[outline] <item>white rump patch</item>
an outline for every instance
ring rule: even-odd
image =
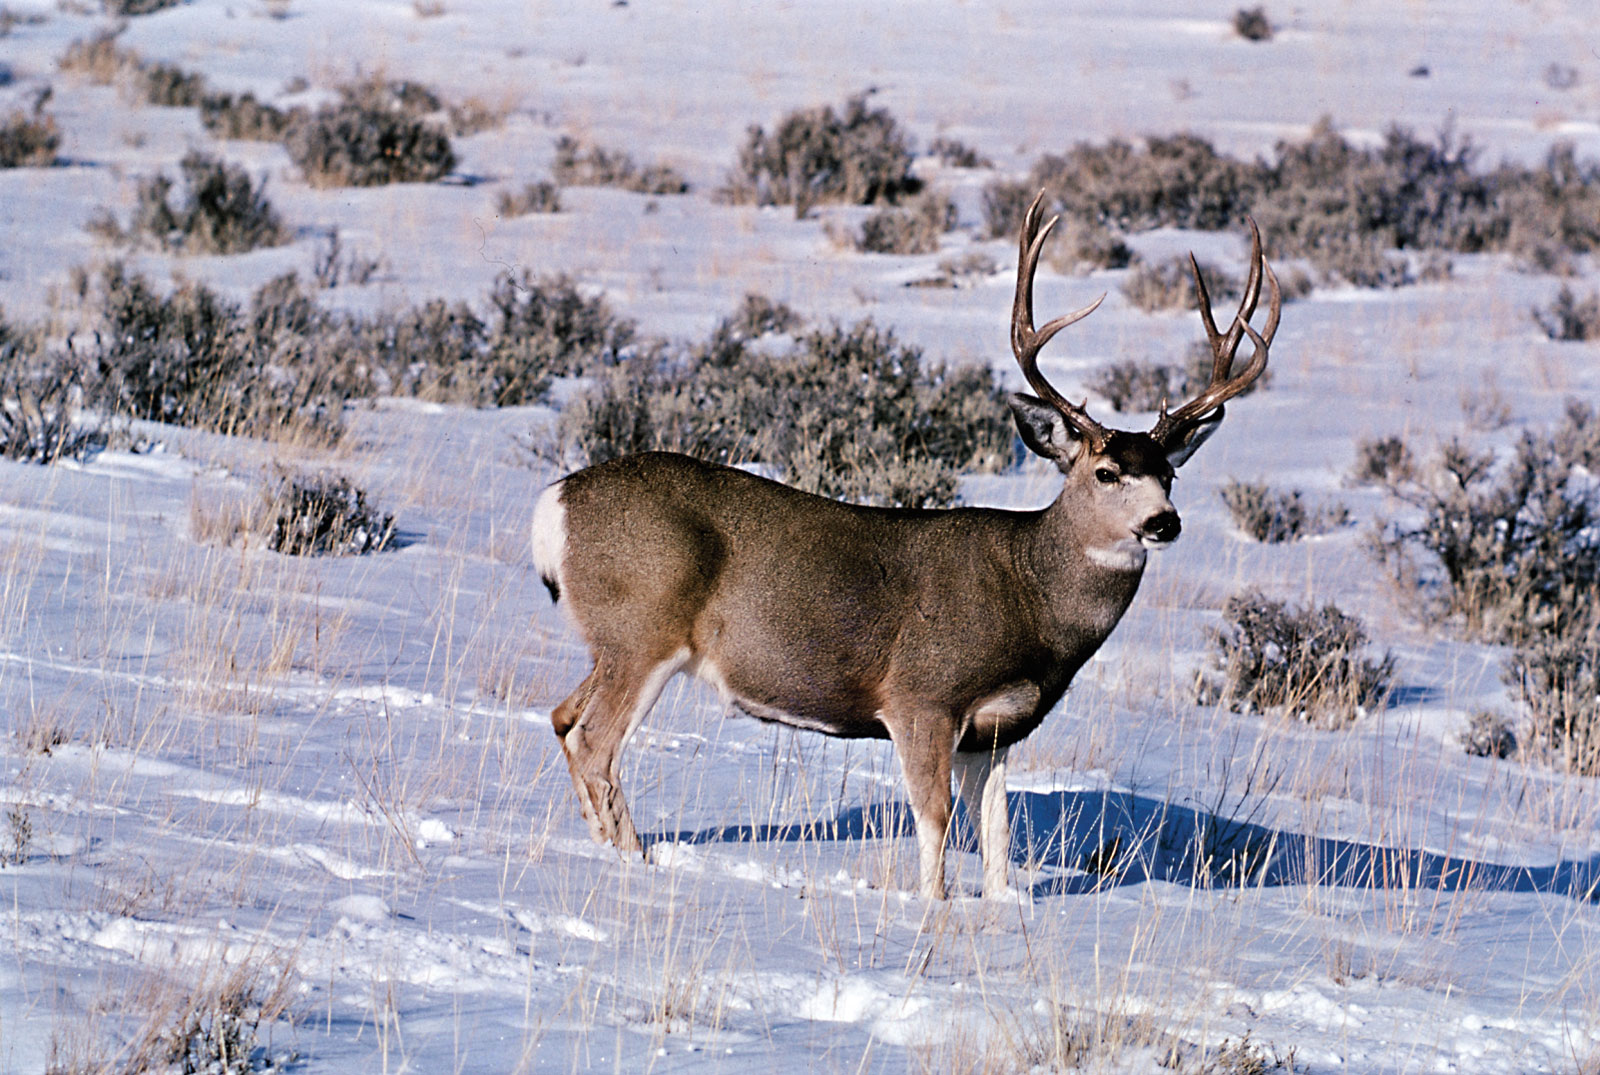
[[[1137,539],[1129,538],[1106,546],[1090,546],[1085,549],[1085,554],[1092,564],[1111,570],[1120,571],[1133,571],[1141,569],[1145,566],[1147,555],[1146,547]]]
[[[531,549],[535,567],[541,578],[553,580],[559,589],[565,590],[565,582],[562,570],[564,563],[567,539],[566,514],[561,498],[563,482],[558,481],[545,488],[537,501],[532,520]]]

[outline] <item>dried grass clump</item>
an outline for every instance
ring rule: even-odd
[[[905,255],[927,254],[938,251],[941,236],[955,227],[957,210],[949,197],[941,192],[924,192],[902,207],[886,207],[878,210],[864,220],[857,235],[852,240],[854,247],[860,252]]]
[[[921,187],[911,173],[912,156],[909,139],[887,109],[869,107],[867,93],[850,98],[840,112],[825,106],[791,112],[770,135],[761,126],[752,126],[724,192],[731,202],[795,205],[797,216],[803,216],[811,206],[824,201],[866,205],[882,201],[893,203]]]
[[[1600,291],[1580,299],[1570,287],[1563,286],[1549,307],[1532,307],[1531,314],[1549,339],[1559,341],[1577,341],[1600,340]]]
[[[1362,655],[1369,641],[1361,623],[1332,605],[1297,608],[1270,599],[1258,591],[1247,591],[1230,598],[1223,608],[1224,625],[1211,631],[1212,670],[1221,673],[1221,681],[1203,677],[1197,687],[1201,704],[1225,704],[1236,712],[1264,712],[1276,710],[1319,727],[1342,727],[1386,701],[1395,669],[1392,654],[1375,661]]]
[[[708,343],[687,350],[659,347],[607,370],[563,411],[556,444],[547,450],[571,462],[592,463],[637,451],[669,448],[723,463],[763,463],[782,480],[811,492],[861,502],[920,507],[952,503],[959,472],[1000,469],[1011,461],[1013,434],[996,380],[985,368],[924,365],[921,354],[870,322],[807,331],[779,354],[749,346],[757,330],[795,331],[792,311],[749,298],[740,314],[721,324]]]
[[[175,204],[172,199],[173,182],[165,173],[140,181],[136,208],[128,227],[122,228],[109,213],[103,213],[91,222],[91,229],[114,239],[132,242],[149,242],[172,251],[195,254],[236,254],[285,243],[290,235],[264,194],[265,182],[257,184],[243,168],[193,150],[179,162],[183,178],[183,197]]]
[[[0,122],[0,168],[45,167],[54,164],[61,137],[59,129],[54,118],[36,110],[30,113],[15,109],[7,118]]]
[[[448,135],[430,117],[441,110],[441,102],[426,88],[414,83],[373,80],[342,88],[340,103],[325,107],[290,124],[283,138],[284,147],[312,187],[373,186],[404,182],[432,182],[453,170],[456,160]]]
[[[641,166],[628,153],[593,145],[587,145],[569,136],[562,135],[557,141],[552,173],[557,184],[573,186],[612,186],[637,193],[652,195],[670,195],[688,193],[688,181],[672,166],[661,164]]]
[[[325,474],[309,475],[284,475],[266,494],[269,505],[267,545],[273,551],[291,555],[360,555],[384,550],[391,545],[396,534],[393,515],[378,510],[369,505],[366,493],[342,476]]]
[[[1338,504],[1307,508],[1298,489],[1285,494],[1277,493],[1265,485],[1230,480],[1219,492],[1235,525],[1254,540],[1270,544],[1283,543],[1328,532],[1349,523],[1348,509]]]
[[[121,30],[101,32],[90,38],[75,40],[57,61],[57,68],[63,72],[78,75],[97,85],[120,84],[124,93],[138,101],[158,107],[192,107],[200,104],[204,94],[204,78],[168,63],[144,61],[135,50],[121,48],[116,42]]]
[[[109,85],[130,71],[135,72],[143,65],[136,52],[118,47],[116,32],[101,32],[91,38],[74,40],[57,60],[58,71],[83,77],[95,85]]]

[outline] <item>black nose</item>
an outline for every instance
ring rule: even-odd
[[[1181,531],[1181,520],[1175,511],[1169,510],[1160,513],[1147,520],[1141,529],[1141,536],[1162,543],[1170,543],[1178,537]]]

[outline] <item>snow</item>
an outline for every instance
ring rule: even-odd
[[[221,966],[287,984],[288,1014],[260,1031],[302,1071],[1045,1070],[1033,1043],[1055,1017],[1101,1037],[1090,1070],[1147,1071],[1165,1049],[1191,1056],[1246,1034],[1314,1071],[1589,1071],[1600,1056],[1600,787],[1536,763],[1467,757],[1458,740],[1473,710],[1509,708],[1500,652],[1426,622],[1364,550],[1372,522],[1398,510],[1375,492],[1343,487],[1358,439],[1401,432],[1419,449],[1458,434],[1501,449],[1600,388],[1594,347],[1546,341],[1526,314],[1564,282],[1464,256],[1450,281],[1387,292],[1323,289],[1285,309],[1269,389],[1238,402],[1174,489],[1185,536],[1154,557],[1131,612],[1011,767],[1015,900],[984,901],[972,834],[958,830],[947,904],[922,902],[899,767],[885,744],[832,741],[727,715],[710,690],[674,680],[632,746],[623,775],[649,860],[625,859],[589,841],[548,715],[587,670],[582,644],[537,579],[528,543],[535,502],[556,474],[515,447],[549,409],[475,411],[389,400],[353,413],[354,435],[332,454],[146,425],[159,453],[106,452],[81,465],[0,468],[0,857],[0,1071],[33,1072],[64,1056],[115,1056],[150,1015]],[[1006,348],[1009,273],[948,292],[900,286],[969,248],[1009,266],[1012,242],[958,232],[940,255],[901,259],[844,252],[825,233],[848,209],[796,222],[790,210],[724,206],[711,199],[748,126],[867,88],[919,137],[967,140],[1010,175],[1077,140],[1194,130],[1232,153],[1263,153],[1327,115],[1364,140],[1398,120],[1426,133],[1448,122],[1495,158],[1538,159],[1558,137],[1600,157],[1596,17],[1580,2],[1268,5],[1279,36],[1253,45],[1231,33],[1232,5],[1071,3],[571,3],[447,0],[434,18],[403,0],[198,0],[129,21],[123,45],[278,101],[295,75],[319,92],[357,74],[381,72],[510,109],[505,126],[456,141],[466,182],[364,190],[310,190],[275,145],[209,142],[192,110],[151,109],[53,72],[54,57],[107,22],[43,0],[9,3],[44,18],[0,36],[5,111],[49,81],[68,166],[0,172],[0,304],[16,322],[47,316],[78,267],[112,255],[80,226],[102,204],[126,210],[139,179],[204,145],[256,170],[297,240],[236,258],[133,256],[140,272],[202,279],[239,296],[288,268],[306,275],[325,229],[385,266],[371,286],[336,288],[327,300],[364,308],[437,297],[478,300],[503,267],[568,272],[656,336],[699,336],[754,290],[821,320],[872,317],[939,360],[989,362],[1015,379]],[[1249,583],[1291,600],[1334,600],[1398,656],[1400,701],[1336,733],[1194,705],[1187,691],[1225,598]],[[210,496],[245,495],[276,461],[337,468],[396,516],[410,543],[377,557],[301,560],[195,541],[190,517]],[[1043,272],[1037,294],[1042,317],[1110,293],[1102,309],[1055,342],[1041,364],[1071,397],[1112,357],[1175,355],[1199,334],[1193,314],[1145,315],[1127,305],[1114,272],[1076,279]],[[542,176],[564,131],[681,168],[696,190],[677,199],[573,188],[555,216],[497,220],[495,193]],[[1357,524],[1315,541],[1261,547],[1233,530],[1216,492],[1232,476],[1348,503]],[[1197,881],[1192,848],[1208,839],[1269,858],[1247,885]],[[1164,231],[1134,237],[1141,251],[1242,263],[1240,237]],[[1041,466],[967,483],[973,502],[1038,505],[1054,494]],[[929,168],[973,226],[987,172]],[[1480,429],[1467,414],[1472,393],[1503,400],[1511,421]],[[1574,88],[1550,88],[1549,64],[1578,71]]]

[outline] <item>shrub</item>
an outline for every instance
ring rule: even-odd
[[[345,252],[338,227],[334,226],[330,230],[323,245],[319,249],[313,264],[313,278],[319,288],[335,288],[346,282],[359,287],[370,282],[381,266],[381,260],[363,257],[355,252]]]
[[[93,227],[118,237],[134,241],[148,240],[172,250],[203,254],[236,254],[285,242],[289,236],[264,193],[264,182],[258,186],[244,169],[193,150],[179,163],[184,179],[184,197],[175,207],[171,200],[173,182],[163,173],[139,183],[137,206],[128,229],[120,229],[112,218],[102,217]]]
[[[861,252],[907,255],[932,253],[938,250],[941,235],[956,225],[956,210],[950,199],[941,192],[926,192],[904,207],[886,207],[878,210],[864,220],[859,233],[853,240],[855,248]]]
[[[131,17],[149,14],[178,5],[182,0],[102,0],[102,6],[106,14],[116,17]]]
[[[236,433],[259,435],[287,427],[330,439],[338,437],[342,398],[333,394],[325,376],[305,365],[286,362],[275,333],[285,322],[268,314],[276,309],[274,283],[257,293],[248,316],[201,284],[186,283],[163,297],[141,277],[129,275],[120,264],[111,264],[87,288],[90,292],[96,328],[95,375],[87,390],[90,402],[115,414]]]
[[[1174,407],[1183,401],[1194,398],[1210,384],[1215,358],[1208,343],[1202,340],[1191,345],[1182,364],[1152,363],[1134,359],[1120,360],[1102,368],[1088,383],[1090,390],[1105,398],[1111,407],[1118,412],[1154,412],[1165,402]],[[1241,398],[1267,386],[1273,378],[1270,366],[1240,393]]]
[[[689,190],[689,183],[671,166],[658,164],[641,168],[628,153],[595,146],[588,146],[564,134],[557,141],[552,173],[556,182],[561,185],[594,186],[614,186],[637,193],[656,195],[682,194]]]
[[[141,63],[136,53],[122,49],[116,44],[117,34],[112,32],[101,32],[90,38],[74,40],[57,61],[57,68],[63,72],[81,75],[96,85],[108,85],[129,71],[137,71]]]
[[[928,154],[937,159],[946,166],[971,169],[978,168],[992,168],[994,164],[975,149],[957,139],[940,136],[934,139],[928,147]]]
[[[920,188],[910,171],[912,156],[907,137],[887,109],[870,109],[866,93],[848,99],[841,113],[829,106],[795,111],[784,118],[770,136],[760,125],[750,128],[725,192],[731,201],[761,204],[793,204],[799,217],[820,201],[868,205],[880,201],[894,202]]]
[[[1361,440],[1357,447],[1357,461],[1350,476],[1351,483],[1357,485],[1387,485],[1411,479],[1415,472],[1414,460],[1410,449],[1400,436],[1390,436],[1382,438]]]
[[[303,119],[306,113],[301,109],[285,111],[259,101],[251,94],[212,93],[203,95],[198,103],[200,120],[207,131],[217,138],[253,141],[281,141],[293,124]]]
[[[1058,271],[1070,274],[1081,274],[1096,270],[1125,268],[1135,261],[1135,255],[1121,237],[1102,224],[1075,218],[1064,218],[1053,231],[1047,247],[1047,261]]]
[[[490,296],[492,311],[488,332],[487,353],[479,379],[482,401],[499,407],[536,402],[543,398],[552,377],[591,373],[617,363],[634,338],[634,324],[614,316],[602,297],[586,298],[566,276],[538,278],[524,270],[519,275],[502,274]]]
[[[30,114],[16,109],[0,125],[0,168],[42,167],[54,164],[60,141],[60,133],[54,118],[37,112]]]
[[[512,217],[532,214],[555,213],[560,211],[559,186],[549,181],[527,183],[520,192],[502,191],[499,195],[496,207],[497,216]]]
[[[202,75],[186,72],[174,65],[163,63],[141,64],[135,70],[135,91],[138,97],[150,105],[161,107],[195,107],[200,104],[204,94],[204,80]]]
[[[1219,491],[1233,521],[1245,534],[1262,543],[1282,543],[1327,532],[1348,523],[1350,514],[1342,504],[1309,509],[1303,504],[1301,491],[1293,490],[1286,495],[1274,492],[1264,485],[1232,480]]]
[[[687,351],[658,348],[608,370],[562,413],[555,451],[588,463],[647,449],[669,448],[724,463],[765,463],[783,480],[815,493],[859,501],[908,506],[946,505],[954,499],[959,471],[1002,468],[1011,458],[1013,435],[994,376],[985,368],[925,366],[921,355],[869,321],[806,332],[783,354],[756,353],[747,346],[753,327],[788,325],[789,320],[751,319],[764,313],[764,301],[747,299],[741,314],[719,326],[710,343]]]
[[[1462,736],[1462,746],[1466,753],[1473,756],[1503,759],[1511,757],[1516,751],[1517,745],[1515,735],[1508,720],[1500,714],[1480,709],[1471,714],[1467,727]]]
[[[1555,299],[1548,308],[1533,307],[1530,312],[1548,338],[1558,341],[1577,341],[1600,340],[1600,291],[1580,300],[1570,287],[1563,286]]]
[[[1196,305],[1198,297],[1187,258],[1175,257],[1157,264],[1141,263],[1130,272],[1121,289],[1132,305],[1147,312],[1188,308]],[[1201,264],[1200,269],[1206,281],[1208,291],[1213,302],[1226,302],[1240,297],[1240,285],[1237,279],[1207,264]]]
[[[1257,42],[1270,40],[1273,36],[1274,29],[1263,8],[1259,6],[1254,8],[1241,8],[1236,11],[1233,20],[1233,28],[1238,35],[1250,41]]]
[[[371,81],[342,89],[342,101],[292,122],[283,140],[291,160],[301,169],[310,185],[317,187],[370,186],[401,182],[432,182],[453,170],[456,160],[447,134],[423,117],[441,108],[436,96],[415,83]]]
[[[364,491],[354,486],[345,477],[320,474],[315,476],[282,475],[275,489],[268,494],[272,510],[268,546],[273,551],[291,555],[357,555],[380,551],[390,546],[394,538],[394,520],[391,514],[380,512],[369,505]]]
[[[1027,210],[1038,190],[1025,181],[1019,182],[1003,179],[995,179],[985,185],[982,195],[982,204],[986,233],[991,238],[1014,238],[1018,236]]]
[[[1046,189],[1065,216],[1114,226],[1127,231],[1165,226],[1210,229],[1230,226],[1248,211],[1262,179],[1256,166],[1222,156],[1205,140],[1187,134],[1146,139],[1142,148],[1117,139],[1100,146],[1082,143],[1062,155],[1047,155],[1035,165],[1025,186],[1031,192]]]
[[[1333,606],[1293,608],[1253,590],[1230,597],[1223,610],[1224,626],[1211,632],[1213,669],[1223,674],[1221,683],[1203,679],[1198,687],[1202,704],[1223,704],[1238,712],[1279,710],[1300,720],[1330,728],[1348,724],[1365,711],[1384,704],[1395,671],[1392,654],[1375,661],[1361,655],[1369,640],[1360,622]]]
[[[905,286],[915,287],[957,288],[972,285],[995,274],[1000,269],[994,259],[981,251],[970,251],[959,256],[941,259],[934,276],[908,281]]]
[[[1600,618],[1586,608],[1567,629],[1536,634],[1513,651],[1504,673],[1504,681],[1515,689],[1528,712],[1535,736],[1576,772],[1588,775],[1600,775]]]
[[[107,435],[98,423],[79,424],[73,420],[73,402],[80,389],[77,371],[64,360],[44,358],[40,333],[17,330],[0,314],[0,457],[21,461],[46,464],[63,459],[84,460],[106,447]]]

